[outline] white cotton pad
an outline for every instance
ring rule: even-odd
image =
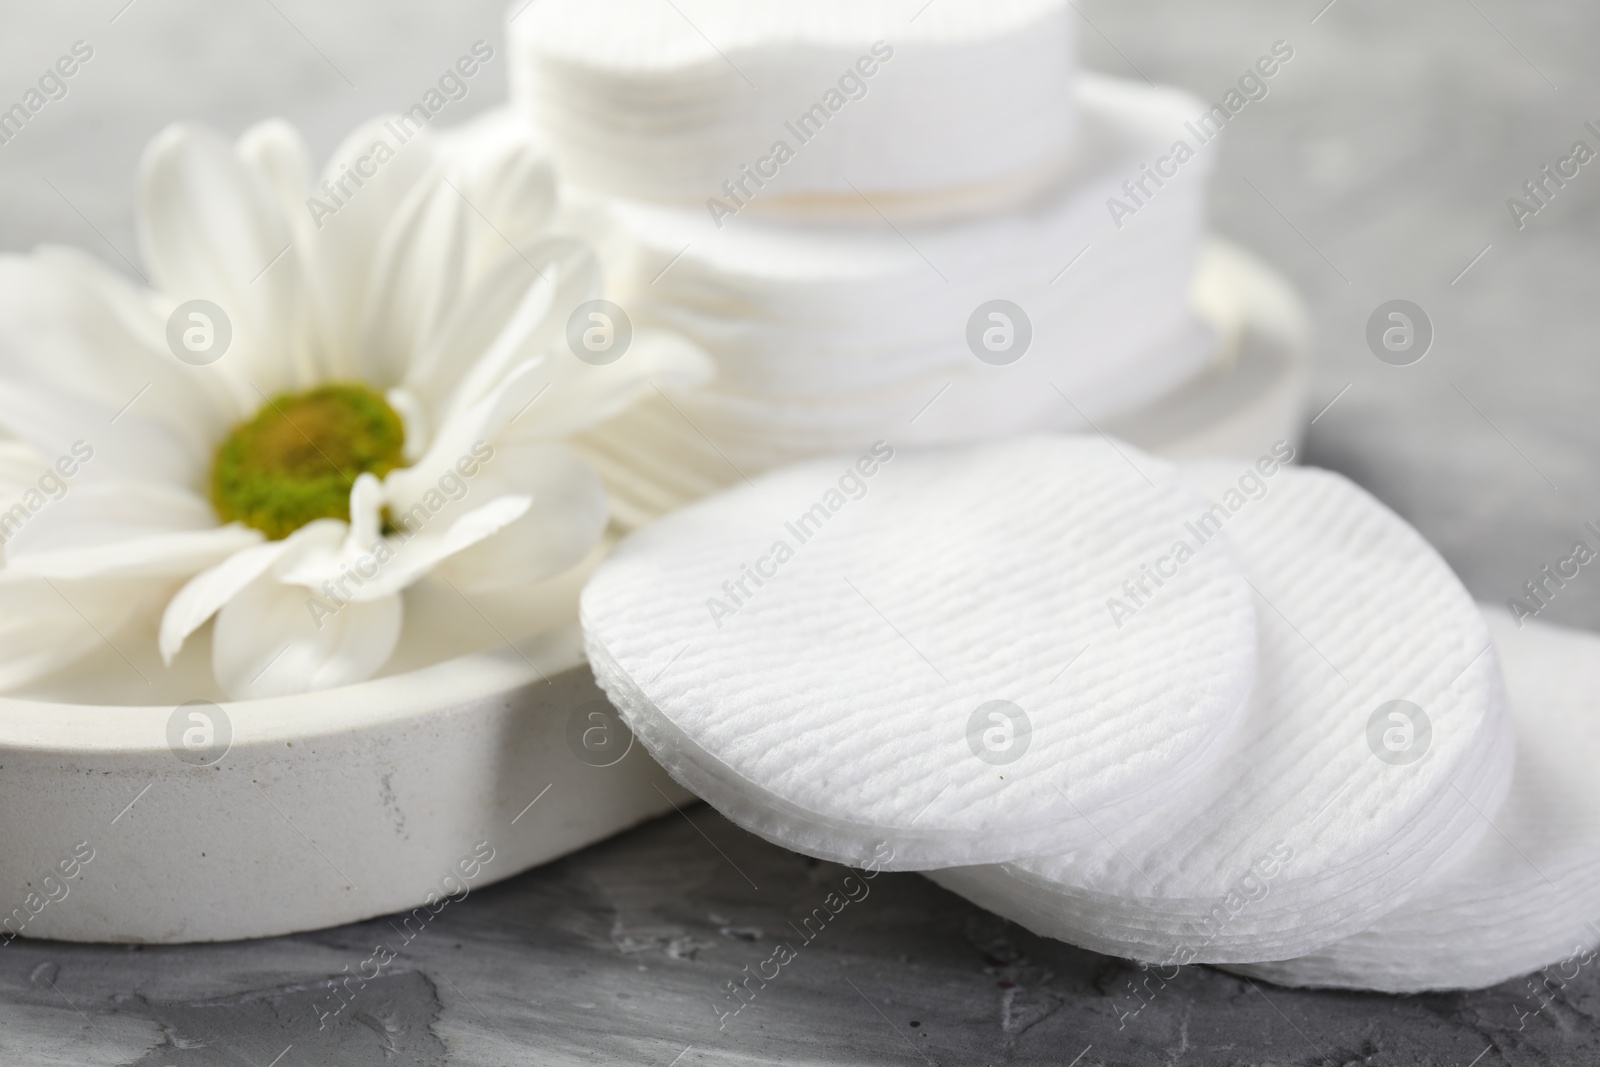
[[[1070,99],[1077,17],[1064,0],[990,0],[984,3],[887,0],[535,0],[510,21],[513,99],[547,131],[564,175],[572,182],[618,196],[704,205],[712,197],[739,209],[864,213],[863,195],[931,213],[979,209],[1002,202],[1044,180],[1070,149],[1075,122]]]
[[[1487,608],[1486,612],[1505,674],[1517,733],[1516,767],[1510,796],[1479,845],[1462,861],[1420,884],[1410,899],[1369,928],[1298,959],[1240,967],[1239,971],[1284,985],[1359,988],[1398,993],[1487,987],[1550,966],[1550,975],[1568,981],[1590,961],[1600,936],[1600,687],[1600,636],[1531,621],[1521,627],[1501,608]]]
[[[891,847],[891,869],[919,869],[1014,858],[1064,839],[1087,843],[1098,825],[1116,827],[1208,771],[1238,721],[1255,672],[1255,614],[1232,554],[1220,543],[1183,565],[1136,618],[1117,621],[1107,603],[1127,582],[1156,590],[1149,568],[1172,569],[1171,549],[1200,502],[1165,463],[1098,438],[1039,437],[962,449],[897,450],[882,442],[867,452],[786,468],[678,511],[632,534],[598,569],[582,595],[581,613],[590,660],[601,685],[652,754],[673,776],[739,825],[780,845],[833,861],[859,864]]]
[[[1073,90],[1085,118],[1083,157],[1046,193],[979,220],[923,225],[877,218],[844,226],[738,218],[718,228],[704,212],[620,202],[608,205],[620,247],[610,266],[614,296],[638,323],[674,329],[698,343],[717,362],[717,379],[703,389],[670,393],[681,414],[746,473],[829,451],[852,450],[881,437],[905,443],[954,443],[1041,429],[1074,429],[1136,409],[1180,387],[1207,367],[1216,339],[1196,318],[1190,298],[1204,234],[1205,188],[1215,149],[1204,148],[1179,166],[1171,150],[1202,105],[1186,93],[1088,75]],[[1005,301],[1012,348],[996,354],[982,347],[998,301]],[[1137,179],[1152,195],[1134,215],[1113,218],[1107,203],[1128,201],[1124,185]],[[1162,162],[1176,174],[1157,187],[1143,169]]]
[[[1358,487],[1334,473],[1262,464],[1205,463],[1181,468],[1214,504],[1189,513],[1198,561],[1229,540],[1255,593],[1260,637],[1258,676],[1245,721],[1214,771],[1124,828],[1103,826],[1103,840],[1048,858],[937,873],[937,882],[1032,930],[1097,951],[1165,963],[1260,961],[1303,954],[1372,925],[1434,871],[1467,852],[1482,838],[1508,790],[1514,746],[1502,679],[1484,619],[1451,570],[1414,529]],[[1400,700],[1424,710],[1397,718]]]

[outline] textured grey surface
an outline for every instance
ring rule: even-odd
[[[1283,991],[1203,968],[1186,969],[1163,988],[1131,965],[1030,935],[966,904],[917,875],[880,874],[829,922],[796,929],[844,881],[846,870],[770,847],[697,807],[447,907],[323,1030],[315,1006],[332,1004],[325,982],[369,957],[375,943],[402,944],[389,919],[267,942],[170,948],[104,948],[18,941],[0,952],[0,1062],[246,1067],[328,1065],[678,1064],[1049,1064],[1108,1067],[1149,1064],[1419,1067],[1478,1066],[1592,1063],[1600,990],[1590,974],[1539,1002],[1520,984],[1476,994],[1404,998]],[[783,941],[796,955],[733,1016],[723,986],[755,971]]]
[[[1136,1017],[1132,967],[1025,935],[910,875],[881,876],[719,1031],[719,985],[764,960],[845,873],[765,846],[700,808],[689,813],[719,851],[677,815],[445,910],[327,1031],[316,1029],[320,985],[393,933],[385,921],[255,944],[164,949],[102,948],[16,942],[0,951],[0,1062],[26,1064],[412,1064],[993,1063],[1120,1064],[1578,1064],[1600,1060],[1600,983],[1590,971],[1538,1000],[1524,981],[1479,994],[1406,998],[1285,992],[1196,967],[1161,989],[1153,978]],[[1600,164],[1587,167],[1519,232],[1505,206],[1521,185],[1600,123],[1600,9],[1577,1],[1516,5],[1507,0],[1122,1],[1083,0],[1085,56],[1100,70],[1178,83],[1214,101],[1277,39],[1291,41],[1297,56],[1228,130],[1213,198],[1216,227],[1276,261],[1311,301],[1321,349],[1313,412],[1338,397],[1312,428],[1309,459],[1350,473],[1417,524],[1483,599],[1502,600],[1569,549],[1581,521],[1600,518],[1593,286],[1600,277]],[[384,2],[98,0],[60,6],[0,3],[0,104],[10,105],[73,40],[89,40],[97,55],[0,156],[0,248],[20,251],[48,238],[82,245],[114,262],[133,257],[132,170],[143,141],[172,119],[197,118],[231,131],[275,113],[301,124],[320,153],[368,113],[409,104],[478,37],[500,42],[500,2]],[[1365,348],[1365,321],[1377,305],[1400,296],[1422,304],[1438,329],[1433,351],[1413,367],[1384,366]],[[1600,629],[1600,579],[1586,571],[1558,595],[1542,617]],[[461,119],[502,95],[506,68],[502,53],[444,118]]]

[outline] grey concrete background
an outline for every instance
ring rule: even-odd
[[[886,876],[721,1032],[710,1004],[844,873],[763,845],[701,807],[479,894],[441,915],[347,1023],[319,1032],[309,1008],[317,984],[367,955],[385,922],[260,943],[172,950],[15,943],[0,953],[0,1062],[26,1064],[319,1064],[774,1063],[1339,1064],[1578,1064],[1600,1060],[1600,981],[1588,972],[1539,1006],[1523,982],[1472,995],[1404,998],[1286,992],[1194,968],[1130,1018],[1129,966],[1026,935],[912,876]],[[1582,521],[1600,519],[1594,290],[1600,278],[1600,161],[1588,166],[1519,232],[1505,204],[1521,185],[1600,124],[1600,8],[1579,2],[1320,0],[1080,0],[1085,61],[1107,72],[1176,83],[1214,101],[1276,40],[1290,41],[1297,56],[1228,130],[1213,197],[1215,227],[1275,261],[1309,299],[1318,328],[1319,364],[1309,459],[1352,475],[1421,527],[1483,599],[1502,600],[1570,549]],[[76,39],[91,42],[96,56],[0,156],[0,249],[22,251],[45,239],[79,244],[114,262],[133,256],[132,170],[144,142],[170,120],[199,119],[231,132],[270,114],[294,120],[324,154],[344,130],[375,111],[408,105],[478,37],[500,46],[503,5],[496,0],[312,3],[308,0],[78,0],[53,6],[0,2],[0,106],[9,106]],[[1365,346],[1367,316],[1394,297],[1420,303],[1438,332],[1431,353],[1414,367],[1385,366]],[[1600,578],[1586,571],[1556,597],[1542,617],[1600,629]],[[502,50],[446,119],[462,119],[503,97],[507,58]]]

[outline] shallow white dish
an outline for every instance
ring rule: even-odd
[[[173,943],[273,936],[401,912],[492,883],[621,831],[689,800],[623,731],[591,679],[575,623],[534,642],[477,653],[350,687],[292,697],[223,705],[102,706],[0,698],[0,948],[11,934],[74,941]],[[185,749],[182,733],[206,728],[195,712],[208,716],[231,743],[218,761],[202,766],[218,749]]]

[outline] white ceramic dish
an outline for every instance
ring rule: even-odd
[[[8,933],[65,940],[171,943],[271,936],[406,911],[449,894],[460,895],[597,841],[689,800],[623,731],[591,679],[575,624],[529,645],[473,654],[344,689],[236,705],[124,707],[0,699],[0,946]],[[222,745],[204,748],[206,724],[210,719],[215,743],[232,733],[225,756],[202,766]]]

